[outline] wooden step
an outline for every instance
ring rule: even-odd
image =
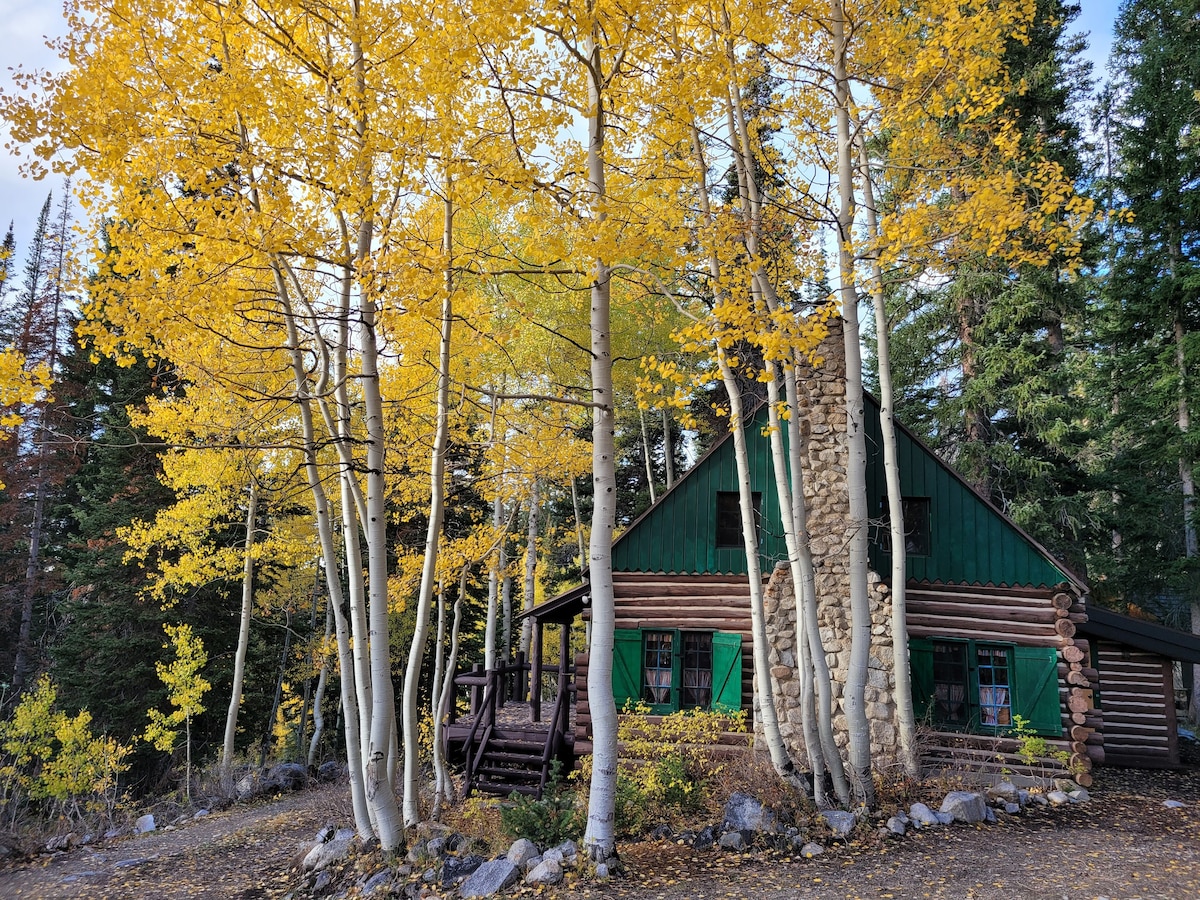
[[[507,795],[515,792],[529,796],[536,796],[539,790],[537,786],[504,784],[494,782],[478,781],[473,784],[473,790],[480,792],[484,792],[494,794]]]
[[[499,782],[507,780],[516,783],[522,783],[527,782],[540,783],[541,779],[540,767],[537,771],[499,768],[484,765],[477,770],[477,775]]]
[[[510,764],[526,767],[532,764],[540,769],[541,765],[542,748],[538,747],[535,752],[524,753],[504,752],[493,751],[490,746],[484,753],[483,762],[486,764],[493,763]]]

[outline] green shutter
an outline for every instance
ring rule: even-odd
[[[1025,717],[1029,722],[1029,727],[1036,733],[1060,738],[1063,732],[1059,697],[1058,662],[1058,651],[1054,648],[1015,646],[1014,651],[1014,713]]]
[[[929,717],[929,706],[934,694],[933,671],[933,649],[931,640],[924,638],[909,638],[909,655],[912,696],[915,718],[919,720]]]
[[[630,700],[635,702],[641,697],[642,677],[642,638],[641,631],[636,629],[614,629],[614,655],[612,677],[613,694],[618,711]]]
[[[715,632],[713,636],[713,676],[712,707],[714,711],[735,712],[742,708],[742,637],[738,634]]]

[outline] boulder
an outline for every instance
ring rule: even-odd
[[[574,841],[569,840],[564,842],[554,849],[561,853],[563,862],[567,865],[575,865],[578,861],[578,846]]]
[[[1163,806],[1167,808],[1176,809],[1184,808],[1186,806],[1183,802],[1171,799],[1163,802]]]
[[[524,838],[520,838],[511,845],[508,851],[506,858],[515,866],[519,868],[524,868],[526,863],[532,858],[540,854],[537,847],[531,840]]]
[[[908,815],[911,820],[919,827],[931,826],[941,824],[940,820],[937,816],[928,806],[923,803],[918,802],[911,805]]]
[[[524,883],[534,885],[551,885],[561,883],[563,876],[563,869],[559,861],[551,858],[543,858],[543,860],[526,875]]]
[[[138,818],[135,823],[134,830],[135,834],[142,834],[152,832],[156,830],[155,817],[151,814],[147,814]]]
[[[887,831],[896,836],[901,837],[905,835],[906,831],[906,825],[898,816],[893,816],[888,819],[886,825]]]
[[[256,778],[254,772],[248,772],[235,783],[235,792],[238,799],[246,799],[252,796],[256,791]]]
[[[840,810],[822,810],[820,814],[835,836],[845,838],[857,824],[857,817],[854,813]]]
[[[801,855],[805,858],[811,858],[817,855],[821,855],[825,852],[825,848],[820,844],[813,842],[807,842],[800,849]]]
[[[315,846],[305,857],[302,863],[303,871],[321,871],[333,863],[345,858],[349,853],[353,837],[353,830],[348,836],[344,836],[344,832],[339,832],[333,839]]]
[[[723,826],[725,830],[749,831],[753,832],[774,831],[776,824],[776,816],[753,797],[743,792],[735,792],[730,796],[725,808]]]
[[[1090,801],[1090,793],[1085,789],[1081,788],[1071,792],[1068,795],[1072,801],[1081,803]]]
[[[392,880],[392,874],[390,870],[385,868],[368,878],[362,886],[362,896],[369,896],[376,892],[381,892],[387,889]]]
[[[709,850],[714,846],[716,839],[714,829],[711,825],[704,828],[694,836],[690,843],[693,849],[699,851],[705,851]]]
[[[51,853],[68,851],[79,845],[80,841],[79,836],[73,832],[67,834],[58,836],[48,841],[46,845],[46,850]]]
[[[987,806],[983,796],[977,793],[961,791],[952,791],[946,795],[938,812],[950,816],[951,820],[971,824],[985,821]]]
[[[446,858],[443,864],[442,873],[442,883],[444,887],[450,887],[477,871],[486,862],[482,856],[472,854],[459,857],[451,856]]]
[[[746,848],[746,842],[741,832],[736,830],[723,833],[719,841],[719,846],[723,849],[733,851],[740,851]]]
[[[346,775],[346,767],[341,763],[333,760],[322,763],[317,770],[317,779],[323,783],[329,783],[338,780]]]
[[[1019,803],[1007,802],[1004,808],[1006,813],[1013,815],[1017,815],[1021,812],[1022,808]]]
[[[275,765],[268,771],[264,784],[265,789],[271,791],[292,791],[301,789],[307,785],[308,775],[306,767],[298,763],[288,762]]]
[[[1000,800],[1007,803],[1019,802],[1020,790],[1009,781],[1002,781],[991,786],[987,792],[989,798]]]
[[[520,879],[520,870],[509,859],[499,859],[484,863],[460,885],[460,897],[467,898],[490,897],[510,887]]]
[[[1046,795],[1047,799],[1052,806],[1060,806],[1068,804],[1071,802],[1069,795],[1061,790],[1055,790]]]

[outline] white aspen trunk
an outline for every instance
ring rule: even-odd
[[[305,363],[294,318],[291,312],[286,285],[278,267],[274,267],[274,275],[278,294],[283,310],[298,410],[301,418],[306,475],[314,502],[318,536],[325,573],[330,605],[334,612],[338,649],[341,689],[349,781],[356,829],[360,838],[367,841],[375,836],[367,800],[361,744],[353,661],[348,623],[342,609],[343,595],[338,575],[339,561],[334,542],[330,508],[318,464],[315,434]]]
[[[847,44],[842,0],[831,0],[831,23],[837,140],[839,290],[844,324],[848,458],[847,462],[848,518],[848,561],[851,640],[847,675],[843,695],[843,710],[847,721],[849,772],[855,800],[870,809],[874,804],[869,723],[864,702],[869,662],[871,627],[867,581],[867,551],[866,450],[859,324],[852,254],[855,200],[853,146],[850,130],[851,95],[847,70]]]
[[[788,497],[780,494],[781,509],[784,513],[785,543],[790,533],[793,544],[788,544],[797,616],[797,641],[801,646],[802,729],[815,725],[820,742],[819,761],[809,753],[814,766],[814,802],[821,803],[816,792],[824,790],[824,770],[828,768],[834,790],[842,804],[849,805],[850,793],[832,724],[832,689],[826,654],[821,638],[817,612],[813,561],[809,539],[799,423],[799,404],[795,365],[781,366],[784,375],[786,398],[793,413],[789,419],[789,451],[787,464],[790,475],[790,486],[783,481]],[[754,162],[747,121],[737,86],[735,54],[732,41],[727,41],[727,61],[731,86],[728,92],[727,119],[731,133],[737,136],[735,162],[746,229],[747,251],[755,258],[759,257],[762,221],[761,194],[754,176]],[[773,313],[780,308],[777,291],[761,265],[755,271],[756,290]],[[782,472],[782,436],[777,419],[772,438],[772,451],[777,473]],[[772,404],[778,401],[778,388],[775,383]],[[816,713],[815,722],[807,714],[810,708]],[[698,147],[697,136],[693,135],[693,145]],[[806,745],[812,746],[805,730]]]
[[[484,639],[484,666],[486,672],[496,668],[496,654],[497,623],[499,610],[502,550],[498,546],[489,567],[489,584]],[[503,520],[503,500],[498,494],[493,502],[493,529],[498,533]]]
[[[656,491],[651,456],[651,452],[644,410],[639,408],[639,415],[641,430],[643,454],[651,502],[652,505],[657,502]]]
[[[258,504],[258,480],[251,472],[247,507],[241,607],[238,642],[235,654],[231,695],[226,719],[220,767],[222,781],[229,776],[233,761],[238,717],[242,696],[253,603],[254,560],[252,555]]]
[[[880,422],[889,513],[892,554],[891,577],[891,631],[893,646],[893,701],[895,705],[900,763],[906,775],[914,780],[921,777],[912,694],[906,613],[906,541],[894,414],[894,394],[890,356],[890,331],[884,295],[883,278],[878,256],[880,236],[868,155],[860,132],[857,140],[860,158],[865,217],[869,238],[874,248],[871,258],[869,285],[876,323],[877,358],[880,390]]]
[[[501,661],[506,664],[512,660],[513,578],[507,571],[508,561],[507,534],[500,546],[499,556],[501,572],[504,573],[501,584],[501,607],[502,645],[500,649]]]
[[[571,492],[573,511],[575,522],[575,530],[579,555],[578,558],[581,573],[584,568],[584,562],[588,556],[585,548],[584,531],[580,511],[578,493],[575,476],[571,475],[570,480]]]
[[[445,257],[444,294],[442,304],[435,436],[430,460],[431,488],[430,510],[421,582],[416,608],[416,622],[404,680],[403,750],[404,754],[404,771],[403,812],[405,826],[415,825],[420,819],[419,798],[419,743],[418,682],[426,641],[444,510],[445,464],[448,442],[450,348],[452,335],[454,278],[453,265],[453,226],[454,208],[449,177],[447,177],[444,211],[443,248]]]
[[[723,349],[718,342],[716,349],[718,363],[730,402],[730,427],[733,437],[739,488],[739,494],[750,596],[752,645],[754,673],[760,724],[773,767],[780,776],[791,779],[795,776],[795,767],[788,754],[781,735],[773,699],[772,680],[770,676],[762,581],[749,475],[747,450],[740,391]],[[690,129],[695,175],[702,218],[706,225],[712,225],[713,217],[709,200],[703,149],[696,126],[692,122]],[[716,252],[709,253],[709,267],[714,287],[721,284],[723,274]]]
[[[757,525],[753,504],[742,399],[733,370],[729,364],[724,349],[717,345],[717,359],[730,403],[730,429],[732,434],[737,475],[743,539],[746,558],[751,618],[752,644],[759,722],[773,767],[780,776],[790,780],[796,778],[794,765],[788,753],[780,732],[770,669],[763,586],[757,534]]]
[[[369,634],[367,619],[366,584],[363,571],[359,521],[351,494],[355,475],[344,467],[339,480],[342,521],[342,536],[345,556],[347,592],[351,633],[356,637],[351,644],[358,709],[362,759],[368,759],[373,705],[372,676],[370,665],[370,648],[365,636]]]
[[[456,801],[454,782],[444,761],[441,750],[444,727],[444,714],[455,701],[453,694],[453,686],[459,652],[459,642],[463,603],[466,592],[469,566],[464,565],[460,572],[459,593],[453,606],[453,620],[450,630],[450,646],[444,672],[434,683],[435,695],[432,710],[433,715],[435,784],[434,819],[438,819],[442,802],[452,803]],[[439,644],[442,639],[443,612],[439,609]]]
[[[434,644],[434,665],[430,709],[433,727],[432,756],[434,775],[434,793],[431,813],[431,817],[435,822],[440,818],[443,796],[444,782],[447,776],[440,745],[442,728],[440,712],[441,708],[445,653],[446,621],[446,601],[443,581],[439,581],[436,605],[436,634]]]
[[[671,419],[668,406],[664,405],[661,411],[663,434],[663,442],[665,462],[665,472],[666,486],[668,491],[675,483],[674,455],[675,451],[671,426]]]
[[[814,696],[812,702],[824,760],[830,775],[834,791],[841,803],[848,806],[851,798],[840,751],[836,743],[832,721],[832,685],[825,648],[821,637],[817,607],[813,558],[811,553],[804,486],[804,469],[802,455],[802,438],[798,419],[799,399],[795,367],[788,366],[785,376],[786,398],[793,413],[787,424],[789,435],[789,464],[793,494],[793,527],[797,535],[800,552],[799,581],[795,583],[798,630],[803,621],[804,653],[812,667]]]
[[[589,582],[591,594],[592,622],[587,686],[592,715],[593,757],[584,845],[589,858],[598,863],[611,857],[615,848],[615,806],[618,756],[617,715],[612,686],[615,614],[611,551],[616,512],[615,431],[615,401],[612,378],[610,271],[606,259],[596,257],[591,288],[590,335],[593,418],[593,452],[592,463],[594,498],[589,547]],[[589,99],[587,165],[593,217],[599,225],[605,219],[606,182],[604,88],[599,26],[594,21],[586,50]]]
[[[537,545],[539,530],[540,500],[539,481],[535,478],[531,485],[529,501],[523,589],[523,611],[530,611],[535,604]],[[519,650],[529,662],[532,643],[532,620],[526,616],[522,621],[522,626]]]
[[[799,599],[805,574],[804,556],[808,558],[808,570],[811,574],[811,553],[807,545],[807,534],[803,535],[806,546],[802,549],[799,543],[801,536],[796,527],[795,500],[789,481],[789,468],[783,442],[783,430],[779,412],[779,366],[768,361],[768,369],[771,376],[768,382],[768,408],[772,465],[794,590],[797,610],[795,644],[798,651],[797,668],[800,678],[801,700],[801,728],[813,778],[813,799],[819,808],[827,805],[824,784],[825,761],[812,710],[814,693],[813,672],[807,646],[806,623],[801,613],[802,605]],[[802,484],[797,490],[803,503]],[[791,414],[794,419],[798,411],[793,408]]]
[[[313,732],[309,742],[307,757],[307,764],[310,769],[315,766],[317,751],[324,732],[324,700],[327,688],[329,668],[327,655],[325,651],[332,633],[333,625],[333,612],[332,603],[327,602],[325,629],[322,644],[322,660],[316,688],[314,692],[312,713],[313,721]]]

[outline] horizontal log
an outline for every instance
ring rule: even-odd
[[[1081,768],[1086,772],[1091,770],[1092,766],[1092,760],[1084,753],[1072,753],[1069,764],[1070,768],[1077,770]]]
[[[1064,617],[1077,624],[1082,624],[1086,619],[1086,615],[1076,615],[1039,606],[992,605],[922,599],[909,602],[907,607],[908,615],[950,616],[955,617],[971,616],[984,621],[1024,622],[1030,624],[1052,625]]]
[[[1100,732],[1093,732],[1088,737],[1084,743],[1090,747],[1095,746],[1103,746],[1105,743],[1104,735]]]
[[[1057,592],[1050,597],[1050,602],[1053,607],[1057,609],[1067,610],[1072,606],[1075,601],[1071,595],[1065,592]]]
[[[1063,657],[1069,662],[1081,662],[1085,657],[1085,653],[1076,646],[1072,645],[1064,648],[1062,652]]]
[[[1054,625],[1055,632],[1064,638],[1073,638],[1076,633],[1076,625],[1068,619],[1058,619]]]
[[[1072,694],[1068,699],[1068,708],[1074,713],[1081,713],[1085,712],[1092,707],[1090,700],[1085,696],[1077,694]]]
[[[1063,608],[1054,608],[1054,614],[1056,618],[1068,618],[1071,614],[1069,609]]]
[[[1083,712],[1070,712],[1070,721],[1075,725],[1086,725],[1089,717]]]
[[[1050,627],[1044,626],[1023,627],[1015,623],[1008,625],[981,620],[967,621],[950,617],[932,617],[910,616],[908,622],[910,636],[931,637],[943,637],[949,635],[980,640],[1022,644],[1026,646],[1059,647],[1062,640]]]
[[[1093,733],[1093,729],[1087,727],[1082,725],[1074,725],[1070,730],[1070,736],[1073,741],[1084,741]]]
[[[964,597],[1029,598],[1045,604],[1050,601],[1053,591],[1043,587],[1006,586],[1000,587],[993,585],[964,585],[960,583],[948,584],[921,584],[910,581],[907,588],[909,597],[938,595],[948,597]]]
[[[1089,687],[1094,686],[1081,671],[1072,671],[1067,674],[1066,682],[1072,686]]]
[[[1093,785],[1094,779],[1090,772],[1080,772],[1074,774],[1073,778],[1080,787],[1089,788]],[[1103,753],[1100,753],[1101,759],[1096,762],[1103,762]]]
[[[1086,755],[1087,751],[1087,744],[1083,741],[1071,741],[1070,748],[1074,754],[1079,754]]]

